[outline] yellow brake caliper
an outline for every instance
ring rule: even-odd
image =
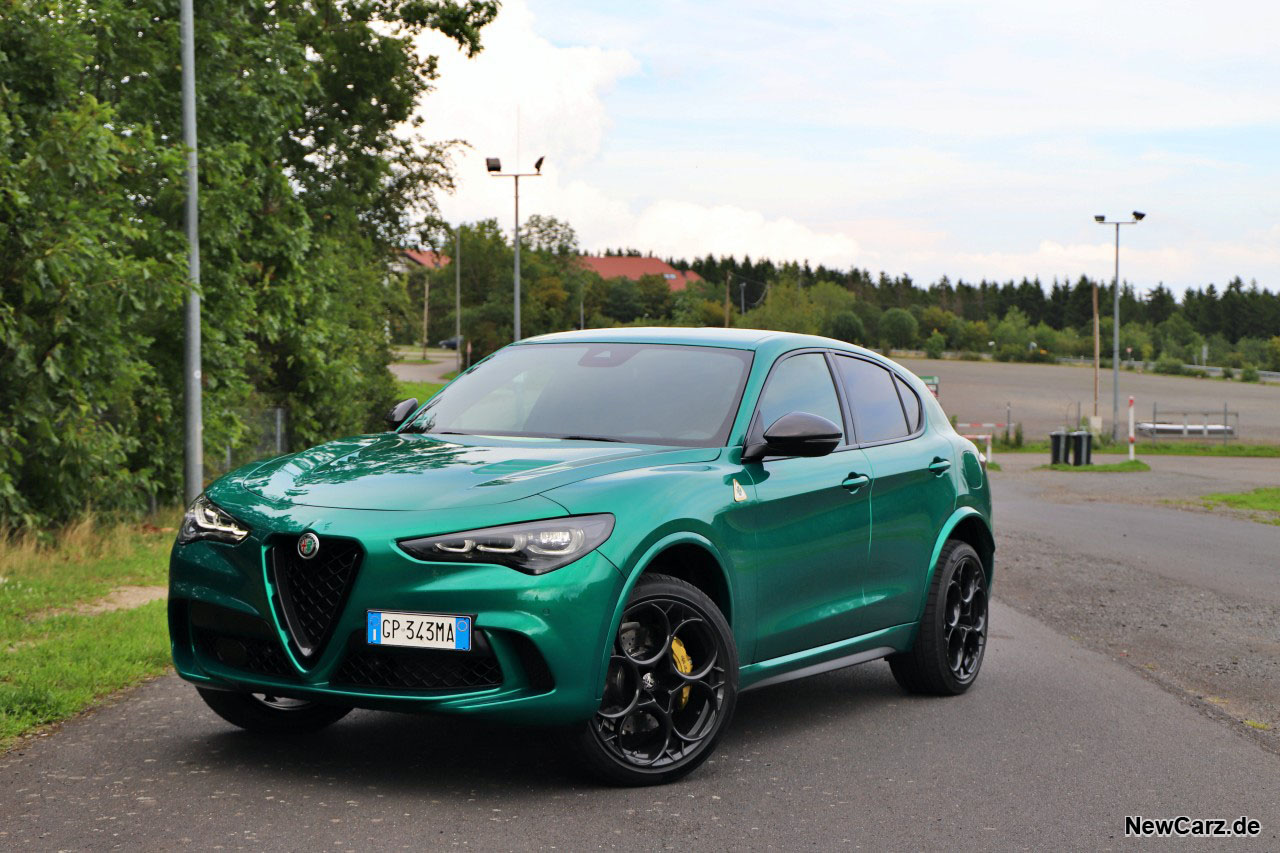
[[[683,643],[678,637],[673,637],[671,644],[672,656],[676,669],[680,672],[687,675],[693,671],[693,661],[687,652]],[[682,711],[688,703],[691,691],[691,687],[685,687],[681,692],[678,707]]]

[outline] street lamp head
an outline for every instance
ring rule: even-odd
[[[542,165],[545,159],[545,156],[540,156],[537,160],[534,165],[535,171],[540,175]]]
[[[486,168],[489,173],[497,173],[501,171],[501,167],[500,158],[490,157],[486,159]]]
[[[1094,218],[1097,223],[1102,223],[1106,220],[1104,215],[1095,215]]]
[[[1135,221],[1140,221],[1144,219],[1146,214],[1142,212],[1137,211],[1133,211],[1132,215]]]

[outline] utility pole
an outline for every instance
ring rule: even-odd
[[[461,307],[460,293],[461,257],[460,230],[455,229],[455,255],[453,261],[455,268],[455,348],[457,372],[461,373],[462,367]]]
[[[745,315],[746,311],[745,306],[745,279],[740,282],[740,309],[742,314]]]
[[[430,308],[431,302],[431,270],[425,270],[426,275],[422,275],[422,361],[426,361],[426,327],[426,314]],[[435,263],[440,264],[440,256],[439,252],[435,252]]]
[[[1093,328],[1094,348],[1093,416],[1097,417],[1098,413],[1100,358],[1100,333],[1097,282],[1093,281],[1092,287]]]
[[[184,378],[185,405],[184,454],[184,495],[186,503],[191,503],[203,490],[203,455],[201,341],[200,261],[198,221],[198,172],[194,56],[194,23],[193,0],[181,0],[180,9],[183,138],[187,154],[186,234],[189,246],[188,261],[190,284],[185,303]]]
[[[724,325],[727,329],[730,324],[730,285],[731,273],[726,269],[725,282],[724,317]]]

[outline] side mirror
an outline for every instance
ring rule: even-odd
[[[842,429],[827,419],[810,413],[797,411],[782,416],[765,430],[763,442],[748,445],[743,454],[743,461],[758,460],[766,456],[820,457],[829,454],[839,445],[842,437]]]
[[[409,398],[398,403],[385,414],[385,419],[391,430],[393,430],[399,427],[418,407],[418,400],[415,398]]]

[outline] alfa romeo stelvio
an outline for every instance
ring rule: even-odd
[[[357,707],[467,715],[557,727],[585,767],[612,784],[640,785],[674,781],[707,760],[731,720],[738,692],[883,658],[904,690],[957,695],[974,684],[986,647],[994,552],[986,460],[956,432],[923,382],[877,353],[825,338],[748,329],[627,329],[553,333],[508,346],[473,366],[424,404],[408,399],[390,411],[388,432],[346,438],[240,468],[214,482],[188,509],[172,552],[169,618],[175,667],[217,714],[243,729],[277,733],[315,731]]]

